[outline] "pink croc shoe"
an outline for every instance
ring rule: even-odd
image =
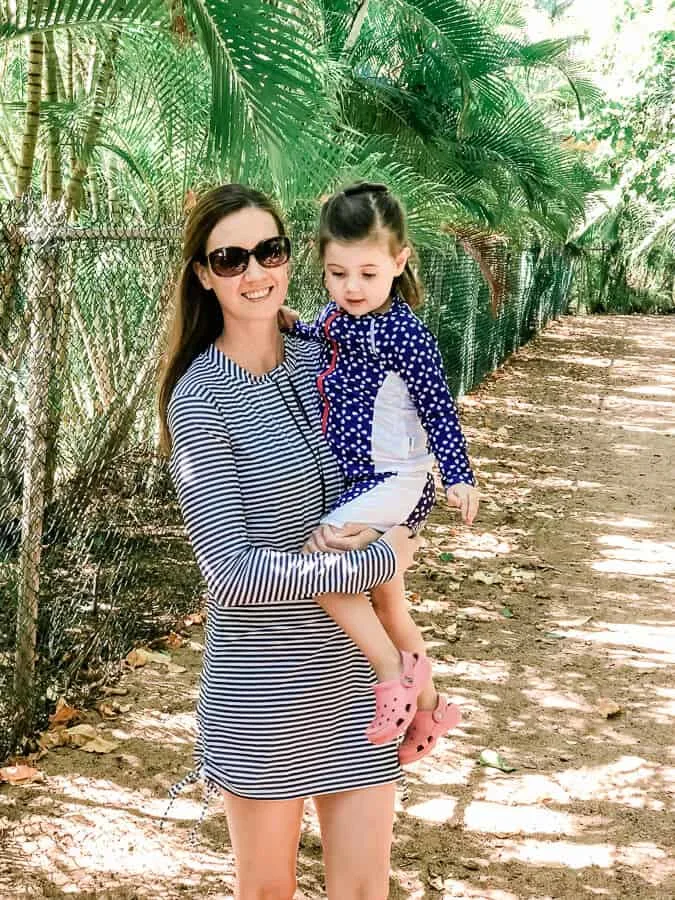
[[[461,719],[461,712],[457,705],[449,704],[444,696],[439,694],[435,710],[418,710],[411,723],[399,748],[399,760],[402,765],[406,765],[420,759],[429,753],[436,744],[438,737],[446,733],[457,726]]]
[[[376,699],[375,716],[365,731],[369,741],[374,744],[388,743],[404,733],[412,721],[417,709],[417,698],[420,692],[431,676],[431,666],[426,655],[404,651],[400,651],[403,668],[399,679],[376,683],[373,687]]]

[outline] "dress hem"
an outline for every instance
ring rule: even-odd
[[[314,797],[340,793],[397,782],[404,775],[403,770],[399,767],[398,774],[382,779],[378,778],[370,779],[348,786],[330,788],[316,791],[293,793],[283,796],[276,796],[272,797],[246,794],[225,785],[222,780],[204,772],[203,776],[204,782],[209,782],[218,788],[239,798],[244,799],[268,801],[279,801],[297,799],[307,799]]]

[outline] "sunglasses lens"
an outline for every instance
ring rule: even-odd
[[[217,276],[224,277],[231,277],[240,274],[245,271],[248,265],[248,254],[242,248],[234,247],[218,249],[209,255],[209,260],[212,270]]]
[[[211,252],[208,256],[209,263],[214,274],[221,277],[231,277],[242,274],[248,267],[250,254],[253,254],[261,266],[268,268],[280,266],[287,262],[291,253],[291,246],[290,241],[287,237],[279,236],[262,241],[251,251],[236,246],[220,248]]]
[[[289,238],[280,236],[269,239],[260,243],[256,249],[255,256],[259,263],[264,267],[270,268],[280,266],[286,263],[290,257],[291,249]]]

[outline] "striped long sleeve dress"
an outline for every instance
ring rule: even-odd
[[[187,532],[209,591],[207,633],[197,712],[196,771],[209,783],[246,798],[287,799],[346,790],[393,781],[400,775],[396,742],[377,747],[367,741],[364,731],[374,712],[373,671],[360,651],[313,599],[316,593],[331,591],[358,593],[391,579],[396,568],[392,548],[379,540],[364,550],[337,554],[301,554],[302,544],[343,489],[342,475],[321,433],[315,391],[318,347],[287,335],[284,363],[262,377],[252,376],[212,345],[194,360],[173,391],[167,416],[173,445],[170,466]]]

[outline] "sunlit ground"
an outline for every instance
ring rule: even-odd
[[[519,900],[675,897],[675,516],[675,318],[563,320],[522,351],[464,405],[464,421],[484,497],[480,519],[470,531],[440,506],[435,510],[418,567],[408,582],[410,602],[427,640],[438,683],[463,710],[463,723],[433,754],[411,768],[399,793],[390,897]],[[172,655],[188,671],[175,675],[147,669],[128,674],[130,713],[96,726],[121,746],[112,753],[96,758],[75,750],[52,751],[38,763],[48,778],[43,784],[0,788],[0,897],[77,895],[116,898],[228,897],[232,895],[233,865],[222,809],[213,802],[196,849],[187,838],[201,811],[201,790],[192,786],[175,803],[163,830],[167,788],[190,769],[199,653],[183,647]],[[312,806],[308,803],[300,851],[298,898],[322,898],[319,831]],[[478,764],[478,757],[487,749],[499,752],[509,772]]]

